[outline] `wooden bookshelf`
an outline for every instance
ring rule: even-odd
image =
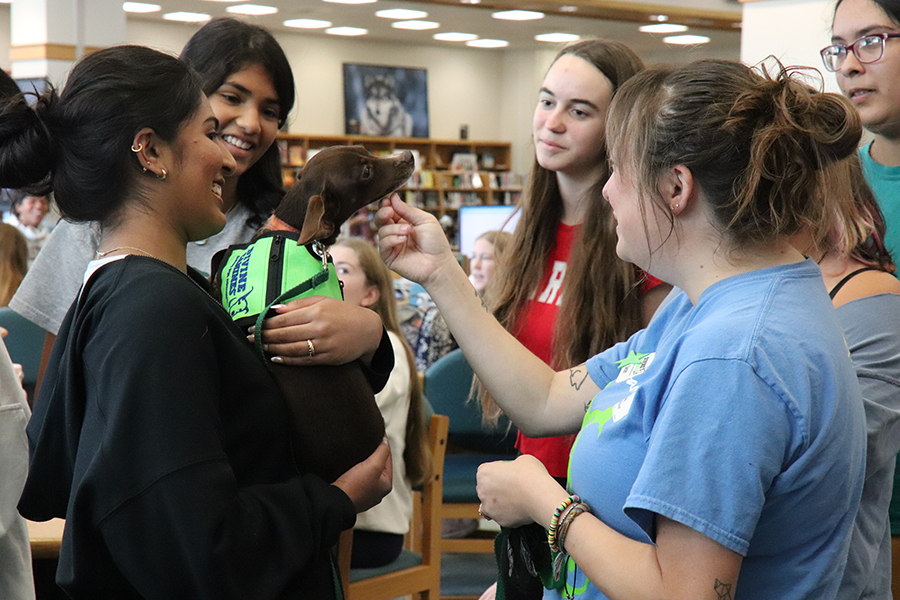
[[[292,185],[297,173],[316,150],[337,145],[362,145],[372,153],[389,155],[404,150],[410,150],[417,155],[417,169],[407,184],[401,191],[409,203],[434,213],[439,217],[449,213],[453,216],[461,205],[515,204],[522,190],[523,176],[511,172],[511,144],[506,142],[457,140],[448,141],[420,138],[405,138],[346,135],[333,136],[280,134],[277,142],[281,153],[285,186]],[[468,158],[467,164],[454,164],[454,156],[460,163],[462,158]]]

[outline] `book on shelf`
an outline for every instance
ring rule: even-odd
[[[288,149],[288,164],[295,166],[301,166],[305,164],[304,148],[299,145],[290,145]]]

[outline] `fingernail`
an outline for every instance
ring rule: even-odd
[[[281,364],[285,361],[282,357],[278,356],[274,356],[270,359],[272,363]]]
[[[285,306],[285,304],[275,304],[277,305],[273,305],[272,308],[278,310],[276,309],[284,308]]]
[[[248,343],[249,342],[254,342],[255,337],[251,332],[251,334],[247,336]]]
[[[389,440],[386,436],[384,437],[383,438],[383,443],[385,444],[389,444]]]

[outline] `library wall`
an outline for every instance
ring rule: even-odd
[[[503,52],[454,47],[417,46],[381,43],[359,39],[349,39],[277,32],[276,37],[284,49],[293,68],[297,91],[297,101],[289,121],[289,131],[293,133],[335,135],[344,134],[344,119],[342,66],[343,62],[392,65],[427,69],[430,137],[442,139],[458,139],[460,124],[468,125],[470,139],[491,140],[502,139],[501,124],[504,104],[503,87]],[[177,24],[158,24],[130,18],[128,22],[128,38],[131,43],[143,44],[173,53],[179,52],[196,27]]]

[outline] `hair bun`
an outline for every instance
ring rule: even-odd
[[[50,123],[57,96],[53,88],[38,97],[33,108],[29,105],[24,94],[7,100],[0,108],[0,175],[0,186],[13,189],[42,187],[46,186],[55,163],[55,153]]]

